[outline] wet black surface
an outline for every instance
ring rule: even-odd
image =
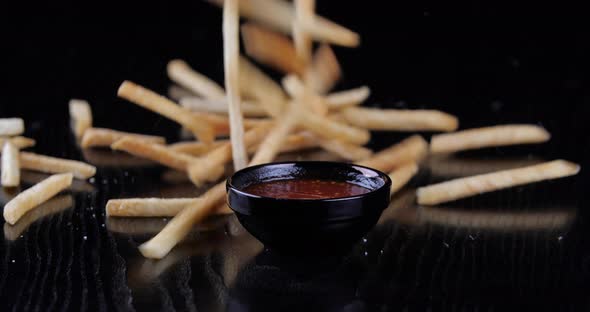
[[[552,140],[546,145],[495,149],[465,153],[449,159],[430,159],[410,185],[397,195],[376,227],[342,259],[285,259],[267,251],[230,216],[195,227],[189,238],[160,261],[146,260],[138,252],[136,247],[163,227],[167,219],[106,219],[103,206],[110,197],[191,196],[201,193],[189,184],[161,181],[162,169],[106,151],[79,151],[67,127],[67,100],[73,96],[90,100],[97,126],[164,135],[171,141],[178,140],[178,126],[113,96],[122,79],[132,79],[165,94],[169,84],[164,71],[166,61],[177,56],[221,82],[222,74],[219,10],[199,2],[148,4],[143,14],[135,14],[135,4],[88,8],[68,3],[26,12],[28,23],[12,24],[6,37],[9,57],[2,59],[4,75],[0,89],[0,117],[23,116],[27,122],[27,135],[37,140],[36,152],[94,162],[100,167],[95,180],[81,185],[43,208],[47,215],[27,226],[4,226],[0,252],[0,311],[100,310],[237,311],[325,309],[355,311],[504,311],[511,310],[586,311],[590,309],[590,216],[588,210],[590,119],[586,36],[578,29],[545,31],[528,25],[507,28],[498,8],[469,4],[468,19],[497,21],[489,25],[474,23],[467,27],[453,27],[444,21],[456,20],[455,9],[421,3],[397,4],[390,12],[374,3],[374,15],[358,14],[356,1],[335,8],[323,1],[319,11],[360,31],[364,46],[357,50],[337,50],[347,78],[338,88],[368,84],[373,91],[369,104],[396,107],[444,109],[460,117],[462,128],[512,122],[542,123],[552,134]],[[559,157],[583,164],[579,176],[510,189],[431,208],[415,207],[415,187],[460,176],[526,165]],[[370,146],[383,147],[403,138],[406,134],[376,133]],[[30,174],[21,187],[23,190],[42,177]],[[0,201],[5,202],[13,195],[2,189]]]

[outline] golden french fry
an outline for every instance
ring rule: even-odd
[[[200,200],[199,198],[129,198],[127,199],[112,199],[107,202],[106,207],[106,215],[110,217],[163,217],[174,216],[184,208],[189,205],[193,204]]]
[[[372,130],[414,131],[453,131],[457,129],[458,125],[458,120],[455,116],[436,110],[407,110],[366,108],[350,107],[342,110],[343,116],[350,124]]]
[[[14,187],[20,185],[20,172],[19,149],[8,139],[4,144],[2,148],[1,173],[1,185],[4,187]]]
[[[294,111],[296,107],[293,107],[299,103],[290,102],[289,104],[288,111],[276,120],[275,125],[268,133],[260,144],[258,149],[252,159],[251,163],[256,165],[272,161],[278,153],[286,138],[295,127],[297,122],[297,116]]]
[[[279,150],[279,153],[289,153],[319,147],[318,143],[315,137],[311,133],[303,132],[288,135]],[[260,145],[254,145],[249,148],[248,152],[253,155],[258,150]]]
[[[9,224],[13,225],[27,212],[39,205],[43,203],[71,185],[74,176],[70,173],[64,173],[62,174],[55,174],[19,194],[5,205],[3,214],[5,219]]]
[[[80,179],[87,179],[94,176],[96,172],[96,167],[80,161],[58,158],[27,152],[20,152],[20,165],[22,169],[26,169],[36,171],[47,173],[72,173],[75,178]]]
[[[71,124],[72,129],[76,138],[76,139],[80,139],[88,128],[91,128],[93,119],[92,116],[91,108],[88,102],[84,100],[74,99],[69,101],[69,112]]]
[[[169,62],[167,66],[167,72],[170,79],[185,88],[196,94],[204,97],[208,99],[221,99],[225,98],[225,92],[222,87],[212,80],[192,69],[185,61],[176,59]]]
[[[124,151],[138,157],[146,158],[171,168],[183,171],[187,169],[190,163],[196,159],[189,155],[179,153],[162,145],[146,142],[142,140],[138,140],[132,137],[124,137],[112,144],[111,147],[114,150]]]
[[[536,165],[515,169],[501,171],[480,175],[456,179],[419,188],[417,192],[418,203],[422,205],[434,205],[455,200],[480,194],[530,183],[569,176],[577,174],[580,170],[580,166],[574,163],[562,160],[556,160]]]
[[[354,144],[337,140],[331,140],[316,136],[315,139],[320,147],[328,151],[337,155],[342,158],[347,160],[356,161],[364,159],[371,157],[373,153],[370,149]]]
[[[428,148],[428,143],[419,135],[413,135],[375,154],[370,158],[357,162],[357,164],[369,167],[386,172],[390,171],[396,167],[409,162],[414,162],[419,163],[423,157],[427,154]]]
[[[19,118],[0,118],[0,136],[14,136],[21,135],[24,131],[24,123],[23,119]]]
[[[25,184],[33,185],[39,183],[51,175],[46,173],[45,173],[26,170],[21,170],[21,182]],[[87,181],[84,180],[74,179],[72,183],[68,189],[73,192],[82,192],[82,193],[86,192],[91,193],[96,191],[95,187]]]
[[[313,57],[313,61],[306,75],[307,81],[312,90],[320,94],[324,94],[331,90],[341,78],[342,72],[340,65],[332,49],[326,44],[321,44]]]
[[[13,145],[19,149],[24,149],[26,148],[35,146],[36,143],[35,140],[25,137],[21,136],[18,136],[14,137],[0,137],[0,146],[4,146],[4,144],[8,141],[12,143]],[[1,154],[1,150],[0,148],[0,152]]]
[[[295,11],[292,5],[288,2],[280,0],[241,0],[239,4],[240,14],[247,18],[257,21],[276,30],[286,34],[290,34],[292,30],[292,26],[295,19]],[[360,38],[358,34],[320,16],[315,16],[310,20],[303,20],[301,26],[313,39],[347,47],[357,47],[360,43]],[[221,7],[224,2],[223,0],[207,0]]]
[[[212,127],[204,120],[199,118],[186,109],[177,105],[170,100],[152,91],[130,81],[124,81],[119,88],[117,95],[147,109],[155,112],[178,123],[187,128],[200,140],[206,143],[212,142],[215,136]]]
[[[50,199],[36,208],[23,215],[16,224],[12,225],[5,223],[4,228],[4,236],[6,240],[13,241],[17,240],[24,231],[29,228],[30,225],[38,220],[50,215],[56,214],[69,208],[72,207],[73,203],[72,195],[61,195]]]
[[[226,99],[213,100],[195,97],[184,97],[180,99],[180,105],[192,111],[198,111],[210,113],[221,114],[228,114],[228,107]],[[264,117],[268,115],[266,111],[258,104],[254,102],[248,101],[242,101],[241,106],[244,116],[253,117]]]
[[[364,145],[370,140],[370,134],[368,130],[355,127],[334,121],[328,118],[300,108],[297,112],[299,125],[313,132],[317,135],[327,139],[334,139],[359,145]]]
[[[235,170],[239,170],[247,166],[248,158],[244,141],[244,132],[243,117],[241,109],[241,102],[239,82],[239,16],[239,5],[238,0],[226,0],[223,9],[223,21],[222,25],[223,43],[224,74],[230,124],[230,137],[232,158]]]
[[[164,137],[148,135],[138,134],[126,132],[103,128],[90,128],[85,131],[81,141],[81,148],[98,147],[103,147],[110,146],[117,141],[124,137],[132,137],[138,140],[142,140],[148,142],[162,144],[166,143]]]
[[[297,99],[298,103],[303,104],[310,107],[312,111],[323,116],[327,115],[328,109],[327,104],[323,98],[314,93],[316,91],[311,90],[305,86],[301,80],[295,75],[291,74],[284,77],[282,81],[283,87],[292,98]]]
[[[188,154],[194,156],[201,156],[229,142],[228,140],[217,140],[210,144],[204,144],[203,142],[195,141],[184,141],[175,143],[168,145],[168,148],[177,152]]]
[[[179,102],[182,98],[189,97],[193,97],[197,96],[196,94],[192,92],[181,86],[175,84],[171,84],[168,88],[167,96],[171,99],[177,102]]]
[[[409,162],[398,167],[389,173],[389,177],[390,177],[392,181],[392,185],[390,191],[392,195],[398,192],[401,188],[407,184],[414,175],[418,172],[419,168],[416,162]]]
[[[304,27],[305,24],[311,24],[315,16],[315,0],[295,0],[294,3],[295,11],[294,15],[295,15],[292,32],[295,45],[296,59],[303,65],[303,69],[307,67],[311,60],[312,54],[313,43],[309,35],[306,31]],[[304,73],[302,72],[295,72],[300,76]]]
[[[545,161],[541,158],[527,156],[519,157],[507,157],[477,158],[454,157],[447,155],[431,155],[427,161],[430,175],[439,178],[455,178],[488,173],[501,170],[513,169],[542,163]]]
[[[325,96],[324,100],[328,106],[329,109],[334,110],[338,110],[349,107],[358,105],[365,101],[369,97],[370,93],[370,89],[366,86],[362,86],[357,88],[341,91],[331,93]]]
[[[281,34],[274,32],[252,23],[246,23],[241,26],[241,31],[246,55],[251,57],[260,63],[278,70],[284,73],[290,73],[301,74],[304,70],[304,64],[297,57],[293,44],[289,38]]]
[[[523,144],[529,144],[545,142],[550,139],[550,134],[544,128],[534,125],[516,124],[510,125],[502,125],[465,130],[453,133],[436,135],[432,137],[430,149],[432,153],[450,153],[465,150],[469,150],[490,147]]]
[[[256,100],[256,101],[270,116],[277,117],[282,111],[286,105],[287,101],[287,96],[278,84],[250,62],[245,57],[240,57],[239,64],[240,69],[239,76],[239,84],[242,95]]]

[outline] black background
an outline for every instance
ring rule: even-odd
[[[562,158],[588,164],[590,136],[589,40],[582,22],[581,9],[561,2],[549,6],[475,1],[447,3],[419,1],[318,1],[318,12],[361,33],[362,44],[359,49],[335,48],[346,77],[338,88],[369,85],[373,93],[367,104],[394,107],[441,109],[459,116],[462,128],[507,123],[534,123],[543,125],[554,135],[547,145],[474,153],[474,157],[503,156]],[[115,97],[116,89],[127,78],[164,94],[170,84],[164,72],[167,61],[182,57],[196,69],[222,83],[221,10],[202,1],[117,2],[60,2],[3,4],[0,88],[0,117],[20,116],[27,120],[27,134],[38,139],[38,152],[74,158],[81,157],[67,129],[67,103],[70,98],[84,98],[91,102],[96,125],[146,133],[164,134],[171,140],[177,139],[178,127],[171,122]],[[359,295],[373,310],[385,306],[395,310],[408,306],[424,311],[429,306],[455,310],[526,308],[577,311],[588,310],[589,255],[587,198],[588,176],[584,168],[579,176],[570,180],[502,192],[478,200],[461,202],[469,207],[499,206],[501,211],[534,211],[537,206],[576,207],[578,216],[571,231],[491,234],[443,228],[396,226],[375,230],[367,248],[373,255],[386,246],[385,258],[371,257],[363,262],[370,270],[347,266],[345,277],[356,281]],[[213,294],[203,292],[199,268],[204,260],[196,257],[145,292],[122,286],[137,254],[135,246],[143,240],[113,235],[100,226],[105,222],[101,210],[106,199],[123,195],[134,196],[153,187],[153,172],[100,170],[97,194],[76,194],[76,210],[32,227],[20,241],[3,244],[0,301],[7,310],[45,309],[47,303],[70,310],[165,309],[191,310],[186,298],[192,297],[200,308]],[[171,281],[182,277],[186,268],[193,268],[193,275],[186,283],[192,287],[194,298],[170,285]],[[391,143],[404,135],[377,132],[371,144],[377,148]],[[38,238],[50,236],[64,241],[39,244]],[[437,178],[427,177],[413,183],[419,186]],[[54,277],[54,285],[44,279],[42,272]],[[163,299],[165,292],[171,297],[172,305]],[[355,278],[368,273],[361,283]],[[467,239],[476,236],[474,244]],[[47,253],[58,248],[60,253]]]

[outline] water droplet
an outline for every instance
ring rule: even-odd
[[[11,262],[14,263],[16,262],[15,259],[12,259]]]
[[[102,225],[101,223],[101,227],[105,228],[103,227],[107,226],[103,223]]]
[[[469,237],[469,239],[473,241],[474,240],[476,239],[471,235],[467,236]]]
[[[368,256],[368,252],[366,250],[364,253],[364,256]]]
[[[23,238],[24,236],[25,235],[20,235],[20,238]]]
[[[449,248],[450,247],[448,243],[444,242],[443,241],[443,245],[447,248]]]
[[[558,239],[558,241],[562,241],[564,237],[563,236],[559,236]]]
[[[83,240],[87,241],[85,240],[87,240],[87,236],[85,234],[83,237]]]
[[[380,254],[383,254],[384,252],[384,250],[382,248],[380,251]]]
[[[362,241],[363,243],[367,243],[369,241],[365,238],[363,238]]]
[[[94,183],[96,181],[94,177],[92,177],[88,180],[90,183]]]

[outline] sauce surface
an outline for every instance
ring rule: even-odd
[[[291,199],[320,199],[344,197],[360,195],[369,192],[369,189],[350,183],[330,180],[310,179],[286,179],[259,183],[250,185],[244,189],[245,192],[260,196],[276,198]]]

